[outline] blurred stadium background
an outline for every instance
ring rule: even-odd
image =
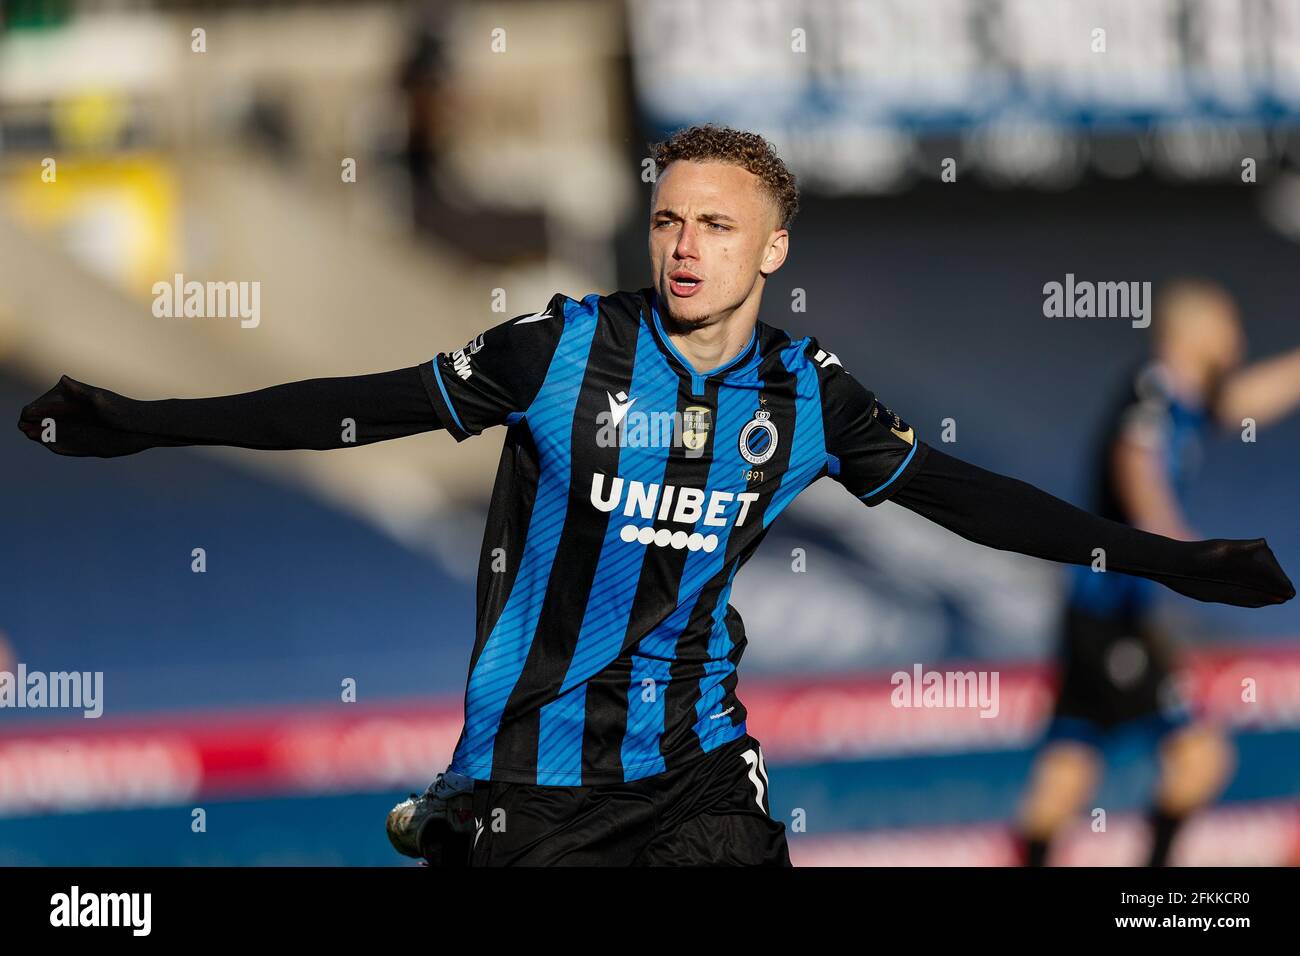
[[[954,418],[958,456],[1084,503],[1088,452],[1106,403],[1147,340],[1125,320],[1043,318],[1042,286],[1067,275],[1143,282],[1196,273],[1224,282],[1241,304],[1253,357],[1300,344],[1296,297],[1300,228],[1300,5],[1288,0],[997,0],[768,2],[677,0],[433,3],[0,0],[0,406],[9,418],[64,373],[139,398],[224,394],[297,379],[402,368],[457,346],[504,317],[491,304],[503,289],[507,316],[533,310],[556,290],[575,296],[646,285],[647,142],[705,120],[762,131],[790,162],[804,189],[789,262],[770,283],[763,318],[819,337],[930,442]],[[474,568],[500,436],[456,446],[445,434],[328,453],[175,448],[110,462],[41,455],[11,426],[0,433],[0,669],[104,671],[105,715],[94,721],[55,711],[0,709],[0,864],[399,864],[381,831],[386,810],[445,766],[456,737],[473,628]],[[769,759],[775,816],[807,823],[790,843],[796,864],[1004,864],[1013,860],[1009,824],[1048,708],[1063,575],[1059,566],[975,547],[891,504],[869,511],[826,481],[796,504],[737,581],[734,601],[751,633],[740,690]],[[1300,603],[1255,611],[1199,605],[1168,593],[1162,611],[1189,650],[1188,687],[1233,729],[1240,766],[1220,806],[1192,825],[1175,862],[1273,864],[1300,860]],[[1267,536],[1293,578],[1300,570],[1300,421],[1294,416],[1248,445],[1228,437],[1211,446],[1188,513],[1207,537]],[[1084,824],[1060,851],[1063,863],[1136,864],[1151,761],[1121,742],[1096,805],[1112,808],[1112,840],[1091,840]],[[890,708],[891,672],[969,664],[1001,673],[999,714]],[[188,279],[261,282],[261,321],[155,318],[150,287],[179,273]],[[1259,676],[1260,702],[1244,708],[1236,684],[1242,670]],[[195,547],[207,550],[207,573],[190,572]],[[343,679],[356,680],[357,703],[341,702]],[[957,182],[939,180],[946,157],[956,159]],[[191,831],[193,808],[206,809],[206,832]],[[1095,28],[1106,29],[1105,53],[1090,50]]]

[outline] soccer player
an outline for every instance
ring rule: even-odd
[[[814,338],[797,338],[757,319],[766,280],[785,263],[798,197],[794,178],[760,135],[710,125],[684,129],[656,146],[648,234],[651,286],[576,299],[558,293],[539,309],[492,327],[466,345],[405,370],[281,385],[243,395],[189,400],[137,401],[66,378],[21,413],[20,428],[58,454],[115,456],[159,445],[228,444],[260,448],[343,448],[341,420],[354,420],[358,444],[443,428],[461,442],[499,424],[506,429],[481,552],[476,633],[465,698],[464,726],[449,770],[461,785],[431,793],[419,816],[469,800],[474,826],[470,864],[789,864],[784,824],[772,818],[762,746],[748,732],[736,672],[747,641],[744,624],[728,600],[734,576],[797,493],[828,475],[868,507],[892,499],[976,542],[1063,562],[1088,563],[1095,547],[1105,547],[1112,569],[1142,575],[1198,599],[1256,607],[1290,600],[1296,592],[1263,539],[1179,542],[1089,514],[1022,482],[971,466],[931,448]]]
[[[1054,715],[1042,740],[1017,822],[1027,865],[1044,865],[1052,838],[1079,813],[1099,782],[1103,745],[1122,736],[1146,737],[1158,752],[1158,786],[1147,815],[1151,836],[1148,866],[1165,866],[1176,834],[1190,813],[1216,799],[1228,781],[1233,761],[1231,745],[1220,730],[1194,714],[1173,683],[1171,647],[1150,613],[1157,594],[1147,580],[1074,566],[1059,655],[1061,684]],[[1241,369],[1244,342],[1235,304],[1225,289],[1202,279],[1175,281],[1161,290],[1155,308],[1153,354],[1142,361],[1111,410],[1096,457],[1092,507],[1102,516],[1175,539],[1194,540],[1180,501],[1201,458],[1203,436],[1214,425],[1239,430],[1247,417],[1262,426],[1283,416],[1300,403],[1300,350]]]

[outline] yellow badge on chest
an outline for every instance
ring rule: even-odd
[[[686,449],[693,451],[698,451],[706,445],[711,426],[711,409],[701,406],[691,406],[684,409],[683,414],[683,443]]]

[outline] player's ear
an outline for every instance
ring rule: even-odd
[[[778,270],[783,264],[788,254],[788,231],[784,229],[778,229],[772,233],[765,251],[763,261],[760,267],[760,272],[766,277]]]

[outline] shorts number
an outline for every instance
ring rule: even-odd
[[[764,798],[767,786],[768,777],[760,746],[757,750],[751,748],[740,755],[749,767],[748,775],[756,790],[755,799],[760,810],[766,814],[768,812],[764,804]]]

